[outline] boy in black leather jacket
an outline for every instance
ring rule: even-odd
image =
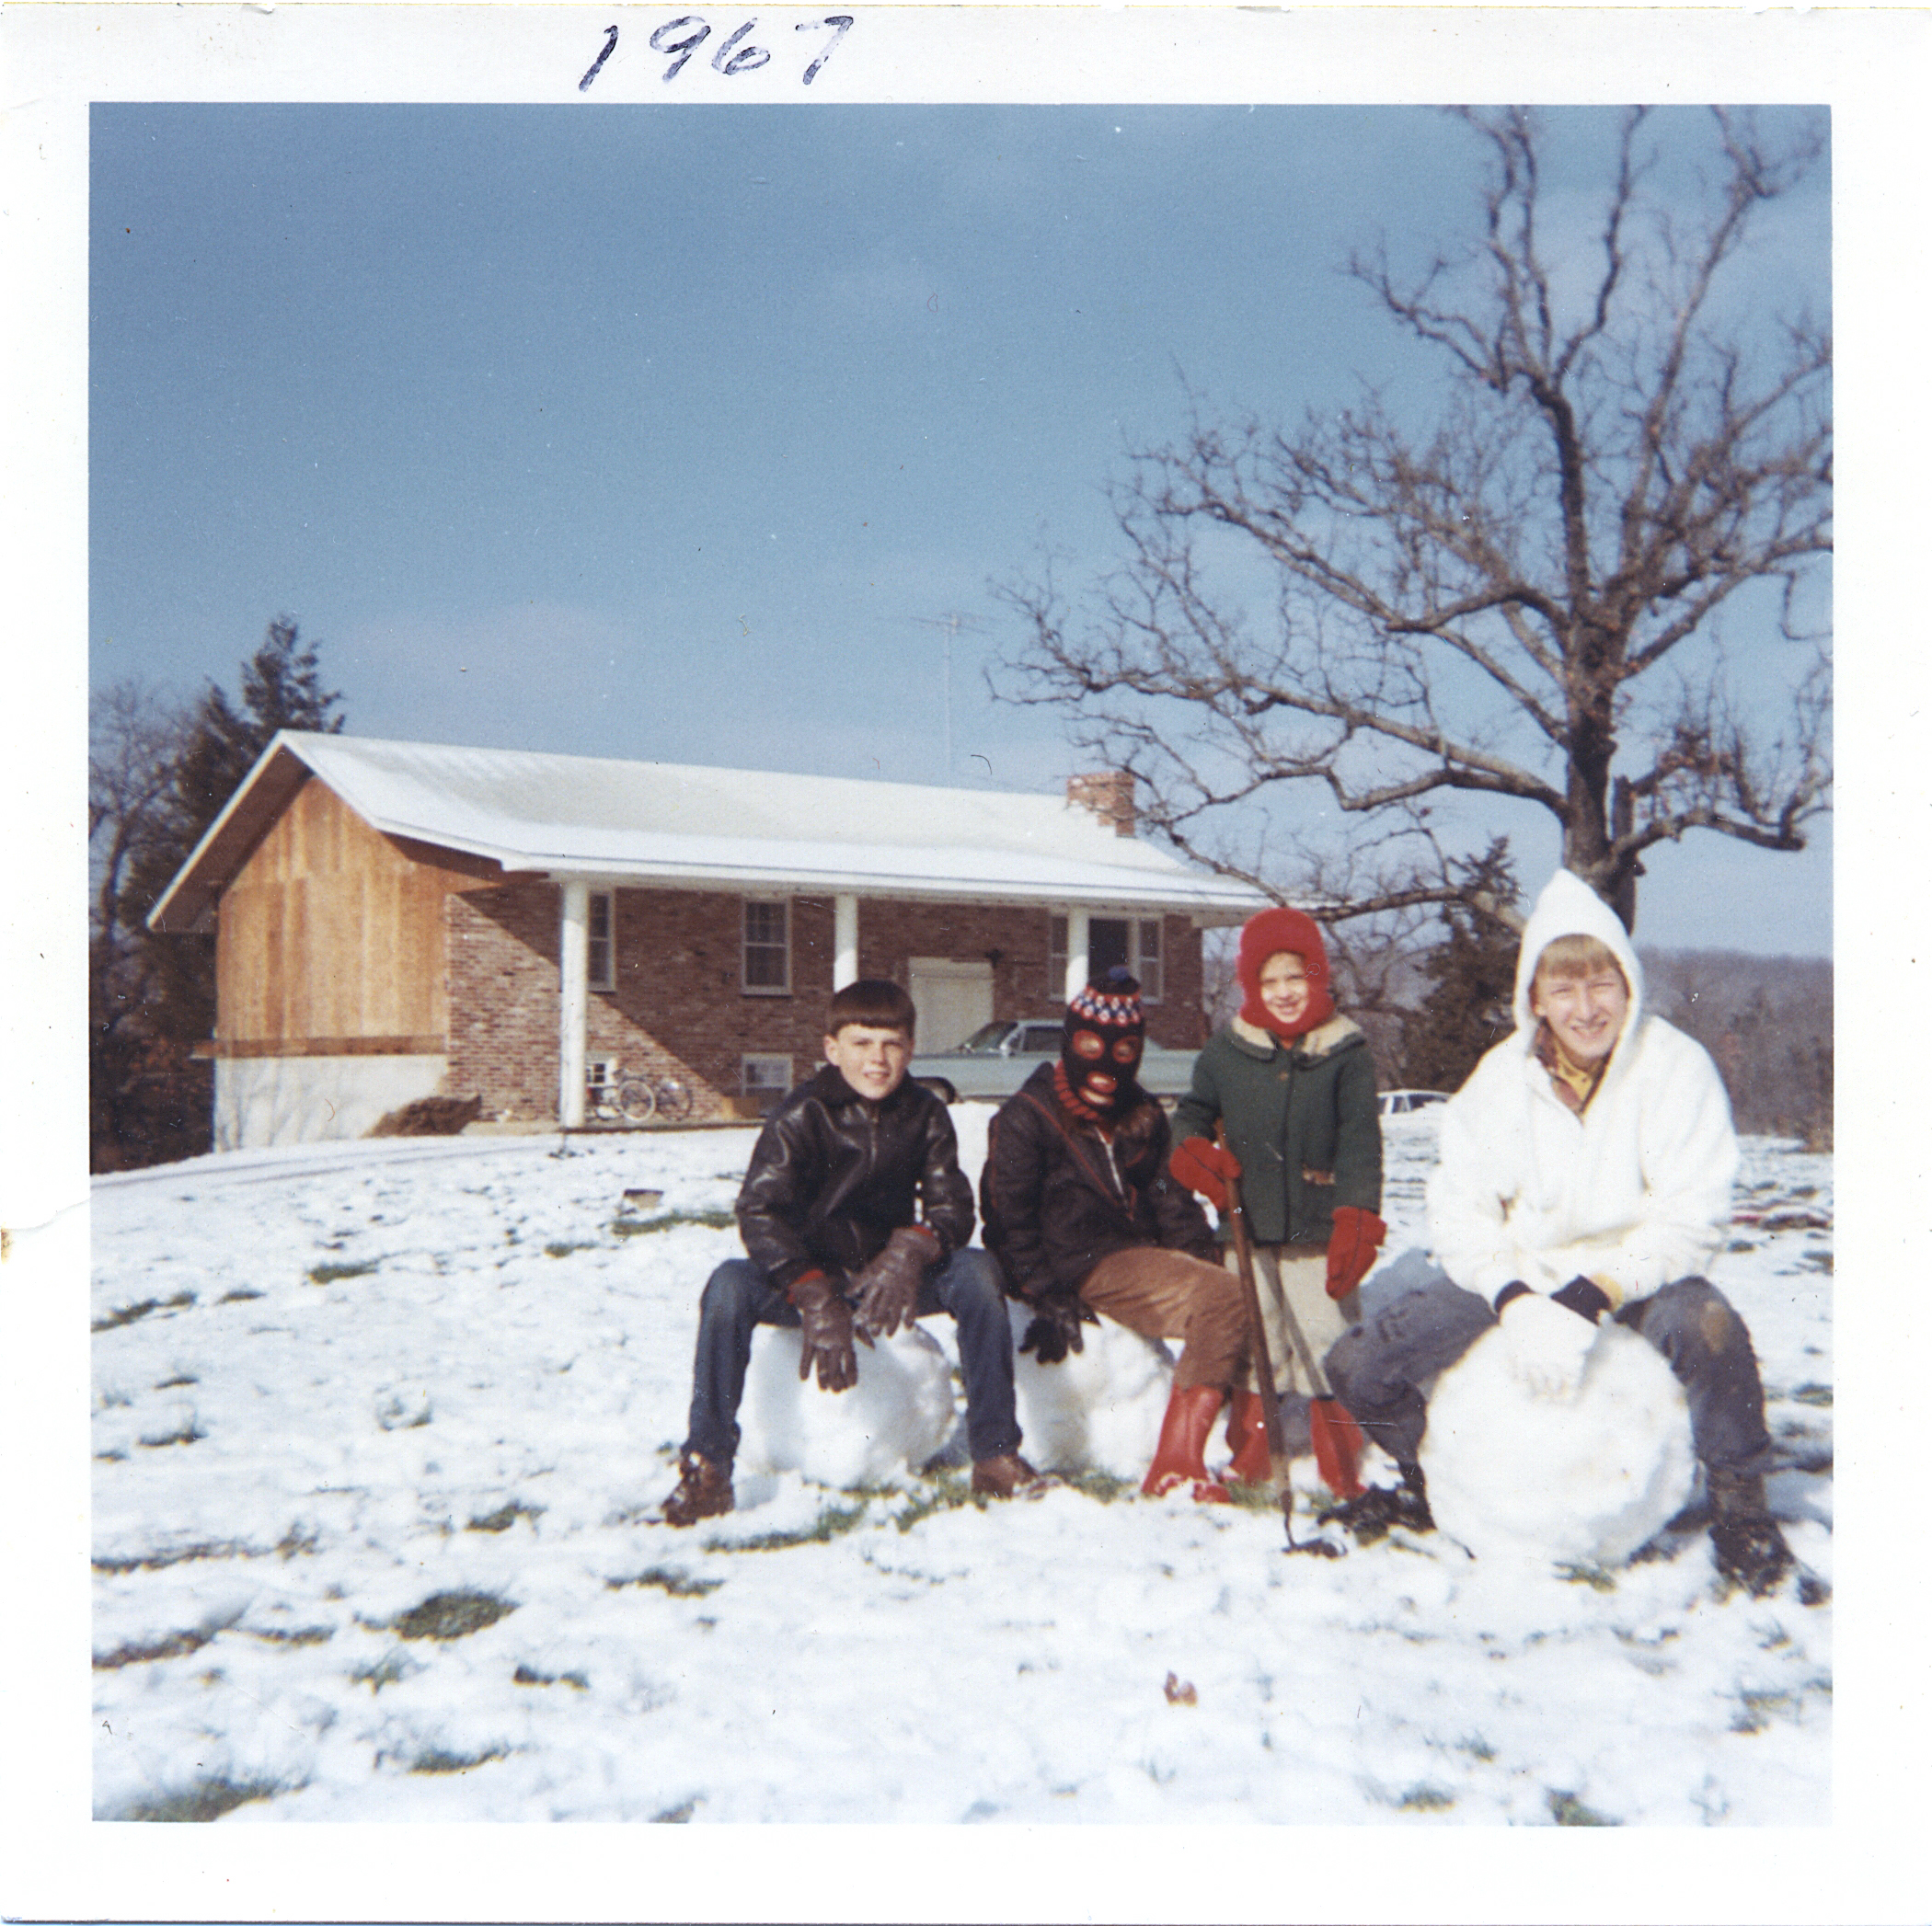
[[[861,980],[834,993],[828,1011],[825,1067],[789,1094],[769,1118],[756,1144],[736,1209],[747,1258],[726,1260],[708,1279],[701,1302],[690,1417],[678,1485],[662,1509],[666,1522],[682,1527],[733,1508],[730,1472],[741,1433],[736,1420],[756,1324],[775,1324],[801,1329],[800,1375],[836,1393],[857,1381],[857,1348],[941,1309],[957,1320],[974,1493],[1005,1498],[1041,1482],[1018,1453],[1010,1330],[1000,1272],[984,1251],[966,1248],[975,1225],[972,1189],[959,1167],[956,1137],[944,1103],[904,1076],[912,1051],[914,1009],[904,989],[885,980]]]

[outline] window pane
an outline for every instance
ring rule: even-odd
[[[588,900],[587,980],[591,988],[614,988],[613,898],[610,892],[592,892]]]
[[[743,905],[744,920],[743,985],[749,989],[786,990],[788,986],[788,944],[787,938],[787,904],[748,901]]]
[[[1162,947],[1162,924],[1157,919],[1140,920],[1137,926],[1138,953],[1135,973],[1141,980],[1144,1001],[1158,1002],[1162,999],[1164,987]]]

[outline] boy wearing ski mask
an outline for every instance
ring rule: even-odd
[[[1758,1368],[1743,1321],[1702,1273],[1727,1240],[1739,1154],[1727,1091],[1703,1047],[1645,1009],[1643,969],[1620,920],[1580,877],[1560,870],[1542,892],[1525,928],[1516,969],[1516,1032],[1490,1049],[1443,1113],[1440,1162],[1427,1187],[1431,1245],[1444,1276],[1394,1301],[1339,1339],[1327,1360],[1333,1385],[1357,1420],[1402,1466],[1405,1490],[1373,1490],[1331,1513],[1366,1536],[1396,1521],[1425,1529],[1430,1521],[1416,1454],[1426,1421],[1423,1386],[1500,1320],[1512,1371],[1534,1394],[1560,1401],[1573,1397],[1599,1323],[1613,1316],[1662,1353],[1684,1387],[1709,1496],[1713,1553],[1721,1577],[1760,1597],[1777,1588],[1795,1561],[1765,1504],[1763,1475],[1774,1460]]]
[[[1248,1343],[1238,1284],[1220,1264],[1214,1237],[1195,1198],[1168,1174],[1170,1133],[1163,1108],[1136,1082],[1145,1032],[1137,980],[1120,967],[1084,989],[1067,1005],[1061,1060],[1040,1066],[992,1121],[981,1189],[983,1242],[1001,1262],[1010,1291],[1035,1311],[1020,1347],[1049,1366],[1083,1347],[1081,1325],[1101,1313],[1146,1337],[1183,1341],[1158,1447],[1142,1488],[1154,1496],[1188,1483],[1199,1501],[1226,1502],[1228,1490],[1207,1473],[1203,1456],[1217,1414],[1246,1376]]]

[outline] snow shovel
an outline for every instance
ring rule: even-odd
[[[1355,1420],[1334,1395],[1304,1336],[1285,1290],[1279,1294],[1282,1317],[1292,1344],[1312,1392],[1309,1415],[1312,1443],[1319,1474],[1339,1499],[1358,1496],[1363,1489],[1359,1470],[1366,1441]],[[1254,1271],[1253,1257],[1236,1178],[1226,1178],[1231,1235],[1240,1273],[1256,1355],[1256,1372],[1273,1474],[1281,1485],[1285,1519],[1292,1501],[1288,1478],[1288,1458]],[[1226,1149],[1224,1126],[1216,1124],[1216,1144]]]
[[[1262,1314],[1237,1179],[1225,1178],[1228,1217],[1254,1354],[1253,1364],[1272,1479],[1278,1492],[1289,1551],[1333,1557],[1339,1554],[1336,1547],[1319,1539],[1297,1544],[1293,1532],[1293,1496],[1290,1465],[1264,1319]],[[1217,1124],[1216,1143],[1225,1150],[1225,1130]]]

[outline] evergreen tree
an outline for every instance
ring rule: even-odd
[[[90,1048],[92,1159],[95,1169],[132,1167],[195,1154],[210,1147],[213,1080],[209,1063],[192,1059],[192,1046],[212,1034],[215,1010],[213,937],[155,934],[145,928],[146,915],[280,728],[340,732],[339,694],[324,689],[316,646],[303,643],[295,619],[282,615],[270,625],[261,645],[242,666],[239,706],[213,682],[176,728],[163,785],[96,901]],[[121,824],[97,768],[94,820],[118,849]]]
[[[1432,987],[1403,1024],[1402,1084],[1410,1087],[1455,1092],[1473,1070],[1484,1052],[1513,1027],[1513,983],[1520,937],[1519,889],[1506,838],[1495,838],[1482,855],[1455,862],[1462,900],[1442,906],[1446,935],[1422,960],[1422,972]]]

